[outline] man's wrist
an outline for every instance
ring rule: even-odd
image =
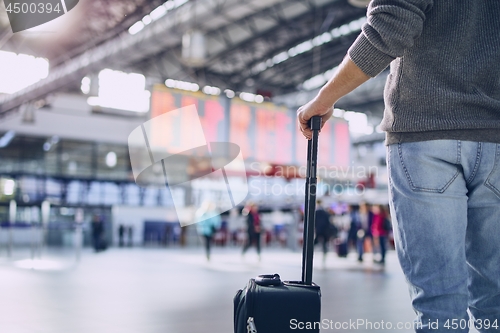
[[[333,91],[329,91],[329,90],[326,84],[324,87],[322,87],[315,98],[315,101],[320,105],[326,109],[333,107],[333,105],[337,102],[338,98],[335,97],[335,93]]]

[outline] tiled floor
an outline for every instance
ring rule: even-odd
[[[232,332],[232,300],[235,292],[246,284],[249,278],[258,274],[278,272],[286,280],[300,280],[300,253],[294,253],[284,249],[264,249],[261,262],[251,249],[243,259],[239,249],[215,249],[211,262],[207,263],[201,249],[145,249],[141,248],[125,249],[114,248],[98,254],[86,250],[82,253],[80,262],[76,264],[71,253],[44,254],[41,261],[30,262],[28,251],[18,250],[11,259],[5,257],[5,252],[0,252],[0,333],[171,333]],[[410,325],[414,317],[404,279],[395,258],[395,254],[390,252],[385,270],[367,260],[363,265],[356,262],[355,257],[338,258],[332,253],[323,265],[320,254],[316,254],[314,281],[322,287],[322,318],[333,321],[321,332],[357,332],[385,331],[376,326],[385,323]],[[411,333],[410,329],[397,329],[391,331]],[[343,325],[345,329],[335,329],[335,325]]]

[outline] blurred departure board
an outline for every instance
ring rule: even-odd
[[[345,167],[350,165],[350,146],[351,148],[350,140],[349,127],[347,121],[338,121],[333,123],[333,134],[332,151],[335,157],[333,161],[333,165],[341,166]]]
[[[277,106],[271,103],[263,103],[261,104],[249,103],[236,98],[231,100],[230,113],[230,141],[237,144],[241,147],[244,157],[259,161],[282,164],[293,164],[292,151],[293,147],[292,134],[294,122],[293,116],[288,109]]]
[[[274,159],[274,163],[288,165],[293,164],[293,152],[294,148],[293,137],[298,130],[296,126],[295,112],[285,111],[280,110],[280,111],[275,112],[276,148]]]
[[[193,143],[193,141],[199,142],[201,137],[204,137],[204,142],[222,142],[227,141],[227,131],[225,109],[224,105],[227,101],[217,96],[211,96],[198,92],[188,92],[175,89],[170,89],[159,85],[154,88],[152,93],[151,104],[151,119],[177,109],[193,105],[197,108],[198,117],[189,112],[183,113],[176,113],[175,116],[169,117],[169,123],[152,121],[145,125],[151,134],[149,145],[157,149],[161,148],[173,154],[182,152],[193,148],[198,145]],[[195,122],[201,122],[203,133],[193,133],[193,130]]]
[[[256,148],[255,143],[256,134],[254,116],[254,109],[247,103],[240,101],[232,102],[230,108],[230,130],[229,141],[239,145],[244,159],[255,158],[255,152]]]
[[[306,160],[307,141],[298,130],[295,111],[270,103],[250,103],[237,98],[230,99],[220,96],[210,96],[199,92],[193,93],[175,89],[170,89],[159,85],[153,89],[151,101],[151,118],[190,105],[196,106],[205,137],[207,142],[222,142],[227,141],[238,144],[245,159],[283,165],[304,165]],[[318,163],[325,166],[331,165],[348,166],[350,158],[350,139],[347,122],[340,119],[332,119],[325,124],[320,135]],[[190,123],[196,120],[180,114],[166,128],[164,123],[161,128],[152,128],[153,139],[161,142],[170,148],[175,147],[179,152],[191,148],[189,142],[193,135],[189,129]],[[152,142],[154,146],[159,142]]]
[[[350,138],[348,124],[346,121],[339,119],[332,118],[326,122],[322,129],[319,137],[318,158],[318,166],[334,166],[345,167],[349,166],[350,156]],[[307,141],[299,130],[297,130],[298,134],[295,138],[296,142],[296,163],[304,165],[307,157]]]

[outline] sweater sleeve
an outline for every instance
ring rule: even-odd
[[[376,76],[381,72],[396,58],[402,56],[405,50],[413,46],[415,40],[421,35],[426,14],[432,7],[434,0],[372,0],[367,11],[367,21],[363,27],[361,33],[348,51],[349,58],[366,74],[372,77]]]

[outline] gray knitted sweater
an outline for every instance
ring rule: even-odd
[[[368,19],[357,39],[348,52],[350,59],[369,76],[375,77],[390,64],[391,69],[384,92],[385,109],[381,127],[387,133],[386,144],[392,143],[443,139],[452,139],[500,143],[500,0],[373,0],[368,7]]]

